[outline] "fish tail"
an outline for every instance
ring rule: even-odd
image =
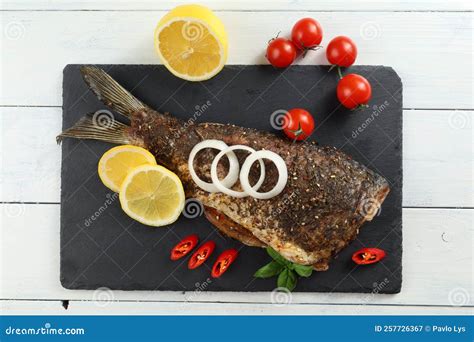
[[[108,74],[101,69],[93,66],[82,66],[81,72],[85,81],[101,101],[115,111],[131,119],[132,114],[139,111],[142,111],[149,108],[125,89]]]
[[[118,144],[136,144],[136,139],[132,139],[129,130],[130,127],[114,119],[110,116],[105,120],[100,118],[96,111],[95,115],[89,114],[83,117],[71,127],[67,129],[55,138],[59,145],[64,138],[89,139],[98,140]]]

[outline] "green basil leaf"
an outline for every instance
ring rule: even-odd
[[[291,262],[287,260],[272,248],[271,247],[267,247],[266,249],[268,254],[276,261],[282,265],[287,266],[285,267],[290,267],[292,263]]]
[[[284,266],[275,261],[273,261],[262,267],[255,272],[254,277],[261,278],[267,278],[275,276],[279,274],[283,271],[284,267]]]
[[[294,270],[298,275],[303,277],[307,277],[311,276],[313,269],[314,268],[310,265],[305,265],[293,264],[294,266]]]
[[[297,277],[295,273],[291,270],[287,268],[285,268],[280,274],[277,281],[277,286],[287,288],[291,293],[296,286],[297,281]]]

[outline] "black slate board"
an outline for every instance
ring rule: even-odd
[[[271,131],[270,116],[275,110],[302,107],[314,114],[317,129],[313,136],[320,144],[335,146],[384,176],[391,183],[391,191],[383,205],[379,216],[363,226],[357,240],[341,252],[326,272],[318,272],[308,279],[300,279],[296,291],[398,293],[401,287],[402,223],[402,86],[400,78],[392,68],[381,66],[355,66],[346,71],[358,73],[366,77],[372,83],[373,97],[368,108],[354,113],[341,107],[336,99],[337,71],[328,72],[327,66],[294,66],[285,70],[277,70],[269,66],[228,66],[214,78],[202,83],[185,82],[171,75],[163,66],[149,65],[100,65],[120,83],[141,100],[157,110],[169,112],[183,119],[192,117],[194,113],[203,111],[197,121],[230,123]],[[189,272],[184,261],[173,262],[169,261],[169,251],[182,237],[195,232],[203,239],[207,237],[215,240],[217,244],[216,255],[224,249],[242,246],[239,242],[221,236],[203,216],[193,219],[181,218],[170,228],[152,228],[144,226],[127,217],[120,208],[118,198],[101,184],[96,170],[99,157],[113,145],[101,142],[68,139],[62,143],[61,231],[61,283],[67,289],[95,289],[99,287],[126,290],[195,290],[200,287],[208,291],[272,291],[276,286],[275,278],[263,280],[251,277],[255,270],[270,260],[263,249],[243,247],[235,264],[221,279],[209,281],[209,266]],[[80,65],[68,65],[64,70],[63,93],[63,128],[68,128],[85,114],[106,108],[86,86],[79,72]],[[356,268],[351,260],[352,253],[363,246],[377,246],[387,252],[387,258],[378,264]]]

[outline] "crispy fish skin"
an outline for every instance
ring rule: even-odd
[[[107,104],[131,120],[131,126],[113,133],[95,132],[92,139],[117,142],[117,134],[125,135],[123,140],[146,148],[154,154],[158,162],[176,173],[183,183],[187,196],[200,200],[206,206],[226,216],[226,223],[212,222],[224,231],[234,222],[236,226],[246,228],[251,235],[238,233],[231,236],[248,244],[270,246],[287,259],[298,264],[313,265],[319,270],[326,270],[331,259],[357,236],[360,226],[366,221],[372,219],[389,191],[388,182],[383,178],[335,148],[318,146],[307,142],[295,144],[274,134],[227,124],[205,123],[188,125],[171,115],[158,113],[137,100],[100,69],[88,68],[83,73],[92,90]],[[277,196],[267,200],[260,200],[250,197],[236,198],[220,193],[209,193],[196,186],[190,175],[188,167],[188,157],[192,148],[201,141],[208,139],[219,139],[229,145],[244,144],[256,150],[270,150],[280,155],[287,165],[289,178],[285,189]],[[194,163],[195,170],[205,180],[210,181],[209,173],[210,165],[217,152],[207,149],[200,152]],[[266,181],[259,191],[267,191],[273,186],[272,181],[277,179],[278,173],[270,161],[265,161],[266,171]],[[90,128],[86,134],[75,126],[62,133],[59,137],[91,138]],[[226,167],[224,162],[219,164],[218,171],[220,177],[225,177]],[[255,169],[250,178],[256,179],[259,173]]]

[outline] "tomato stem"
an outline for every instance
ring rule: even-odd
[[[268,41],[268,45],[274,40],[278,38],[281,32],[282,31],[279,31],[276,36],[272,38]]]
[[[341,66],[337,66],[337,69],[339,77],[341,80],[343,78],[342,71],[340,67]]]
[[[289,129],[289,131],[293,132],[295,136],[295,139],[293,140],[297,141],[298,137],[303,134],[304,134],[304,132],[301,126],[301,123],[298,123],[298,128],[295,130],[293,130]]]
[[[314,51],[316,51],[322,48],[324,46],[318,45],[312,47],[308,47],[304,46],[300,40],[300,42],[301,50],[303,51],[302,56],[304,58],[309,50]]]
[[[363,108],[367,108],[370,106],[367,104],[360,104],[356,107],[351,109],[351,111],[355,111],[359,110]]]

